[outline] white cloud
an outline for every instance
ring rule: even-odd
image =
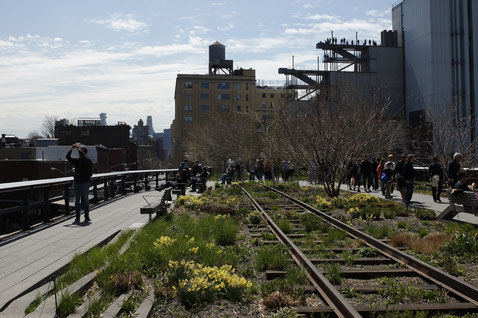
[[[337,19],[337,17],[329,15],[323,14],[317,14],[313,15],[309,15],[305,17],[305,19],[312,20],[332,20]]]
[[[104,25],[111,29],[115,31],[120,31],[137,32],[146,31],[147,24],[141,21],[136,20],[132,15],[113,14],[109,19],[95,19],[90,21],[100,25]]]
[[[216,28],[220,31],[224,31],[223,32],[231,30],[235,28],[234,24],[230,23],[226,25],[219,26]]]
[[[382,11],[374,10],[370,10],[365,13],[368,15],[374,17],[380,17],[389,16],[391,15],[391,11],[389,10]]]

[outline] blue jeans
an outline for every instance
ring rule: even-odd
[[[86,182],[82,182],[80,183],[74,182],[75,202],[75,210],[76,218],[79,219],[80,217],[80,212],[81,208],[83,208],[85,217],[89,217],[89,183],[88,181]],[[80,201],[81,199],[81,203],[80,205]]]
[[[406,202],[410,202],[413,194],[414,187],[414,183],[413,179],[408,179],[410,180],[405,180],[406,184],[406,191],[405,200]]]

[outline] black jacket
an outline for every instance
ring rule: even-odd
[[[415,175],[415,170],[412,163],[408,161],[403,165],[403,176],[405,180],[409,180],[414,179]]]
[[[457,177],[457,173],[460,171],[461,167],[460,163],[458,161],[454,160],[453,160],[449,163],[447,175],[448,173],[448,178],[453,179],[455,183],[456,182],[458,181]]]
[[[75,182],[81,183],[83,182],[87,182],[89,181],[92,174],[92,166],[93,166],[92,162],[83,152],[79,151],[79,158],[72,158],[71,155],[71,150],[67,153],[66,158],[67,160],[74,165],[75,170],[74,177]]]
[[[429,170],[429,176],[430,180],[433,176],[433,175],[437,175],[440,177],[440,181],[442,181],[444,176],[442,166],[441,168],[441,164],[438,164],[436,165],[432,163],[429,167],[428,172]]]

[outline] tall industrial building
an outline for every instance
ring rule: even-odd
[[[439,114],[443,112],[445,106],[455,102],[457,106],[457,118],[470,118],[471,138],[475,136],[477,131],[476,118],[478,83],[478,1],[474,0],[404,0],[392,9],[392,19],[393,29],[398,31],[398,41],[404,52],[404,67],[406,106],[407,115],[411,123],[419,124],[425,117],[426,109],[430,107]]]
[[[259,120],[268,120],[272,118],[276,110],[287,98],[287,91],[279,87],[263,86],[256,85],[255,69],[233,69],[233,60],[225,60],[225,46],[218,41],[209,46],[209,74],[178,74],[176,79],[175,98],[175,119],[171,127],[172,153],[172,159],[178,162],[183,159],[186,152],[187,135],[194,133],[195,129],[201,129],[201,125],[208,125],[213,123],[215,114],[226,114],[232,112],[247,113],[255,115]]]

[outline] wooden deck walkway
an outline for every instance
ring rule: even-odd
[[[157,200],[152,196],[160,198],[161,193],[154,191],[128,195],[113,202],[90,211],[91,224],[72,225],[74,218],[15,241],[0,248],[0,309],[13,298],[48,276],[69,262],[76,253],[82,253],[104,240],[116,232],[131,227],[139,227],[148,222],[148,215],[140,215],[140,208],[146,204],[142,196],[146,195],[149,202]]]

